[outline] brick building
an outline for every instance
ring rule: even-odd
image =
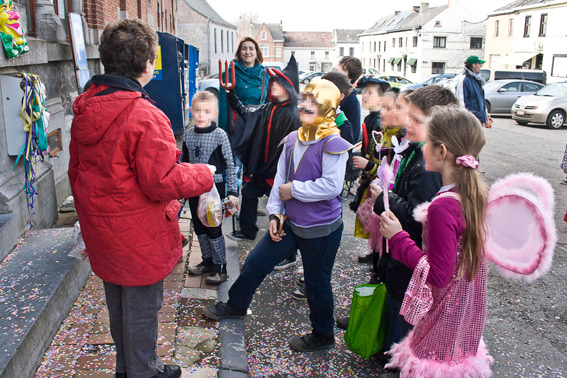
[[[273,62],[283,62],[284,39],[282,22],[278,23],[270,24],[267,23],[257,24],[252,24],[251,35],[258,43],[263,55],[264,61],[268,63]]]
[[[336,59],[335,45],[333,43],[333,33],[329,32],[284,32],[283,35],[285,40],[284,45],[284,61],[288,61],[293,54],[298,62],[299,70],[304,71],[318,71],[327,72],[331,70],[333,63]]]

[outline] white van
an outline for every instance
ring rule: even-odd
[[[481,68],[480,74],[484,77],[486,81],[503,80],[511,80],[515,79],[520,80],[528,80],[540,83],[546,86],[546,72],[541,70],[513,69],[508,70],[504,69],[499,69]]]

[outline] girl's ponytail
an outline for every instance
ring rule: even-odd
[[[485,222],[488,188],[483,178],[476,170],[478,163],[476,159],[485,143],[485,139],[480,123],[473,114],[463,109],[452,106],[434,108],[428,123],[428,138],[435,146],[444,145],[455,157],[455,171],[453,179],[456,185],[456,189],[461,198],[461,208],[466,223],[466,227],[462,237],[462,246],[463,256],[459,268],[459,276],[465,276],[471,282],[476,275],[481,259],[484,255],[484,245],[486,230]]]

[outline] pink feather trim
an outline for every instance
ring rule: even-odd
[[[389,368],[396,368],[400,369],[400,378],[486,378],[491,377],[492,373],[490,367],[495,360],[490,356],[485,343],[481,338],[476,357],[472,356],[458,363],[453,362],[449,363],[418,358],[413,352],[411,348],[412,331],[408,336],[398,344],[394,344],[390,351],[387,353],[391,355],[391,362],[384,367]]]

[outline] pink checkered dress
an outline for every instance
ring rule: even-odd
[[[401,369],[400,377],[422,378],[437,377],[449,378],[451,377],[482,378],[491,376],[490,366],[494,359],[489,355],[482,337],[487,315],[487,268],[485,259],[481,262],[475,278],[471,283],[465,278],[458,278],[458,269],[462,256],[462,248],[460,240],[457,249],[453,278],[447,287],[440,289],[431,286],[433,302],[431,308],[419,321],[407,337],[390,349],[391,362],[387,367]],[[428,225],[426,220],[423,225],[423,251],[428,254]]]

